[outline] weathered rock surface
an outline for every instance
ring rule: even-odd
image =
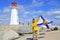
[[[20,37],[18,33],[12,30],[6,30],[8,31],[4,30],[6,31],[1,31],[0,34],[0,40],[10,40],[15,39]]]

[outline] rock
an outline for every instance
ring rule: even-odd
[[[0,31],[0,40],[2,40],[2,38],[4,34],[4,32],[2,31]]]
[[[12,30],[7,30],[9,31],[4,32],[4,34],[2,38],[2,40],[10,40],[15,39],[19,37],[20,37],[17,32],[16,32]]]
[[[47,28],[46,32],[50,32],[52,30],[48,29]]]
[[[23,25],[19,27],[18,33],[22,34],[27,33],[32,33],[32,29],[31,26]]]
[[[19,28],[19,25],[0,25],[0,31],[10,30],[11,29],[17,32],[18,32]]]

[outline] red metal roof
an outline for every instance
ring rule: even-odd
[[[18,4],[16,2],[12,2],[12,6],[16,6]]]
[[[16,2],[12,2],[12,4],[18,4]]]

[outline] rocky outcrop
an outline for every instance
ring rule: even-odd
[[[2,37],[2,40],[12,40],[20,37],[17,32],[16,32],[12,30],[8,30],[6,33],[5,31]]]

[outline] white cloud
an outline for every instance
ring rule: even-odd
[[[10,8],[8,7],[6,7],[2,9],[0,13],[1,13],[0,16],[0,24],[8,24],[10,19]]]
[[[5,13],[9,13],[10,11],[10,9],[6,8],[5,9],[4,8],[2,12]]]
[[[3,12],[1,10],[0,8],[0,12]]]
[[[43,11],[24,11],[22,16],[21,17],[25,19],[30,19],[38,17],[36,16],[34,15],[36,15],[40,16],[38,15],[46,13]],[[30,15],[31,15],[31,16],[30,17]]]
[[[10,17],[5,15],[0,15],[0,21],[5,21],[10,20]]]
[[[22,5],[18,5],[17,8],[21,10],[23,10],[25,7]]]
[[[31,12],[27,11],[23,13],[26,14],[26,15],[30,13]]]
[[[44,2],[38,2],[40,3],[36,2],[38,3],[33,3],[27,7],[29,8],[39,6],[43,6],[44,4]]]
[[[44,4],[44,2],[38,2],[35,0],[33,0],[31,4],[26,6],[21,5],[17,5],[20,7],[17,8],[24,10],[22,9],[26,10],[29,10],[34,7],[39,6],[43,6]]]
[[[37,3],[37,1],[35,0],[33,0],[32,4],[33,3]]]
[[[2,21],[1,20],[0,25],[8,25],[9,23],[9,21]]]
[[[56,12],[52,12],[55,13],[60,14],[60,11],[54,11]]]
[[[44,5],[50,5],[55,6],[59,6],[59,3],[56,1],[53,0],[48,2]]]
[[[27,15],[24,15],[21,17],[26,18],[27,18]]]
[[[46,12],[43,11],[32,11],[28,12],[25,13],[29,14],[42,14]]]
[[[5,19],[1,18],[3,19],[0,19],[1,21],[5,21],[10,20],[9,18]]]
[[[2,14],[1,16],[0,14],[0,18],[3,17],[9,16],[7,15]]]
[[[47,14],[52,18],[53,18],[54,21],[56,18],[56,22],[58,20],[60,20],[60,10],[55,9],[55,10],[48,11]]]
[[[0,19],[2,18],[6,19],[4,18],[10,18],[10,14],[9,13],[7,14],[3,13],[0,15]]]
[[[43,11],[38,11],[35,13],[42,14],[46,12]]]
[[[41,6],[45,3],[43,2],[38,2],[35,0],[33,0],[32,4],[26,6],[20,5],[18,5],[18,9],[19,13],[26,14],[24,15],[30,14],[34,14],[39,13],[39,14],[44,12],[42,11],[35,11],[30,9],[36,6]],[[31,11],[26,11],[26,10],[30,10]],[[35,1],[35,2],[34,3],[34,1]]]
[[[52,15],[56,14],[60,14],[60,10],[51,10],[53,11],[49,11],[46,13]]]
[[[38,6],[38,4],[42,5],[43,3],[43,1],[39,1],[39,3],[37,0],[33,0],[32,3],[33,4],[37,4]]]
[[[60,16],[56,16],[54,17],[60,19]]]
[[[22,14],[24,15],[21,16],[22,18],[26,18],[27,19],[27,18],[31,18],[32,17],[32,18],[36,18],[37,16],[35,16],[35,15],[38,15],[38,16],[42,14],[45,14],[45,12],[44,11],[24,11]],[[30,17],[30,15],[32,16]],[[34,16],[33,15],[34,15]]]

